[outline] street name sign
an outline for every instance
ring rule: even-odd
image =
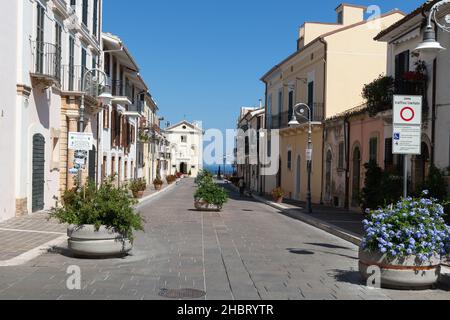
[[[93,146],[93,137],[92,133],[86,133],[70,132],[69,135],[69,140],[68,147],[70,150],[85,151],[91,151]]]
[[[409,96],[397,95],[394,96],[393,121],[393,154],[408,155],[421,155],[422,120],[422,96]]]

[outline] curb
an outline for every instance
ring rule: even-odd
[[[439,283],[443,284],[449,287],[450,287],[450,268],[446,266],[442,265],[441,268],[441,274],[439,279]]]
[[[138,204],[135,206],[137,207],[141,206],[143,203],[148,201],[159,195],[160,195],[175,187],[178,184],[176,183],[172,183],[163,189],[159,191],[147,196],[143,198],[138,200]]]
[[[347,231],[341,228],[324,222],[320,220],[310,216],[304,214],[300,212],[301,208],[297,209],[293,209],[289,207],[272,202],[253,194],[253,198],[258,201],[270,206],[281,211],[285,215],[303,222],[342,239],[358,246],[360,246],[362,239],[357,235]],[[296,210],[295,215],[288,211],[291,210]]]

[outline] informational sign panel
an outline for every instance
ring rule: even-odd
[[[69,135],[68,147],[70,150],[85,151],[91,151],[93,146],[93,137],[92,133],[86,133],[70,132]]]
[[[422,96],[403,96],[397,95],[394,96],[393,121],[393,154],[412,155],[420,155],[421,153],[422,117]]]

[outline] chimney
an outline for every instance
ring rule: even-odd
[[[366,6],[347,4],[341,4],[336,8],[337,16],[337,23],[345,26],[355,24],[364,21],[364,15],[367,8]]]

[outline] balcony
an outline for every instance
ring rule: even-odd
[[[86,75],[85,83],[83,88],[82,80],[84,76],[89,69],[83,66],[77,65],[66,65],[61,68],[62,71],[61,84],[62,91],[66,93],[78,93],[80,96],[83,91],[89,100],[89,97],[93,105],[96,103],[96,99],[100,94],[104,92],[106,88],[109,84],[107,82],[106,86],[103,81],[100,81],[101,77],[94,73],[90,73]]]
[[[285,111],[280,114],[271,116],[271,124],[272,124],[270,129],[284,129],[289,127],[288,123],[289,123],[292,118],[292,112]],[[314,103],[311,108],[312,114],[312,122],[322,122],[324,119],[324,103]],[[306,114],[306,118],[299,118],[298,120],[300,124],[304,124],[308,122],[307,116]]]
[[[116,80],[112,80],[111,83],[111,92],[114,97],[126,97],[132,104],[133,98],[132,89],[131,85],[125,82],[126,81]]]
[[[59,84],[61,80],[61,48],[53,44],[44,42],[32,41],[32,68],[31,77],[35,80],[42,83],[47,86],[50,86],[54,84]]]

